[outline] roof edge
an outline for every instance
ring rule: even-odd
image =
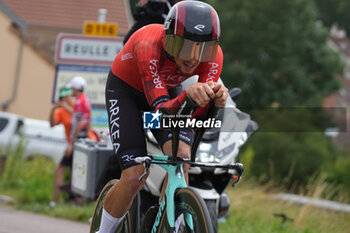
[[[9,8],[2,0],[0,0],[0,10],[4,12],[21,30],[24,34],[25,33],[27,29],[27,25],[23,19]]]
[[[53,31],[70,31],[76,33],[74,32],[78,31],[82,32],[82,28],[76,28],[60,26],[53,26],[41,24],[28,24],[27,27],[28,30],[33,29],[41,29]]]

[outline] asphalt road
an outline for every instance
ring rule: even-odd
[[[89,224],[85,223],[87,224],[67,220],[59,219],[51,217],[15,210],[6,206],[0,202],[0,233],[64,233],[89,233]]]

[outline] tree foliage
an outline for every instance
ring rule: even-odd
[[[348,32],[346,33],[350,33],[350,1],[346,0],[315,0],[317,7],[319,11],[320,19],[323,23],[324,25],[329,27],[333,25],[333,24],[337,24],[339,27],[343,28]]]
[[[314,106],[320,103],[321,99],[339,87],[334,75],[341,70],[342,66],[338,55],[327,46],[328,31],[317,23],[318,16],[316,8],[312,1],[306,0],[285,1],[273,0],[256,1],[252,0],[210,0],[209,2],[216,8],[220,17],[222,33],[220,42],[224,53],[224,64],[222,77],[226,85],[230,87],[238,86],[244,90],[239,102],[240,106],[258,107],[269,106],[273,103],[277,103],[281,106]]]
[[[339,152],[332,143],[331,140],[324,135],[324,130],[325,126],[330,124],[321,111],[315,110],[308,108],[300,108],[296,109],[284,109],[259,111],[255,110],[257,113],[251,112],[256,116],[255,120],[261,122],[259,130],[249,141],[249,145],[252,146],[254,155],[251,161],[251,175],[261,178],[261,181],[266,182],[273,180],[280,185],[284,185],[289,188],[307,184],[310,177],[320,173],[324,164],[330,164],[335,161],[336,156]],[[326,121],[328,124],[323,125]]]
[[[318,9],[313,1],[305,0],[284,1],[278,0],[207,0],[218,11],[221,24],[221,34],[220,43],[224,53],[224,64],[222,77],[227,87],[240,87],[243,91],[238,101],[238,106],[247,108],[253,119],[258,122],[260,129],[249,141],[251,167],[250,172],[253,176],[262,177],[264,181],[274,180],[289,187],[294,185],[305,184],[311,176],[320,171],[323,165],[334,162],[337,152],[330,139],[325,137],[323,130],[330,125],[329,119],[322,115],[316,116],[312,111],[296,111],[289,113],[280,114],[273,109],[270,113],[260,110],[270,106],[293,107],[302,107],[306,110],[310,107],[319,107],[323,98],[339,88],[339,84],[335,77],[344,68],[339,55],[328,47],[329,31],[319,23]],[[308,129],[309,133],[302,132],[294,133],[281,130],[286,127]]]
[[[312,176],[321,172],[322,165],[333,161],[334,154],[329,153],[333,147],[329,139],[325,138],[323,133],[265,133],[257,135],[253,139],[255,154],[251,169],[252,173],[255,177],[259,177],[261,182],[267,182],[270,180],[274,180],[278,185],[282,185],[288,188],[296,187],[306,185]]]

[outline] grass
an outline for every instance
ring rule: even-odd
[[[250,180],[242,180],[238,187],[232,188],[229,185],[228,192],[231,202],[230,214],[224,223],[219,223],[219,233],[226,233],[238,232],[251,233],[327,233],[350,233],[350,214],[340,213],[313,207],[309,205],[302,206],[272,199],[270,194],[280,190],[273,190],[270,185],[260,186]],[[94,206],[93,202],[81,207],[77,207],[69,203],[65,203],[62,198],[56,208],[50,208],[48,204],[52,197],[53,181],[55,166],[52,162],[42,157],[37,157],[28,161],[24,161],[17,157],[12,157],[16,159],[15,168],[15,172],[8,172],[9,166],[7,166],[0,179],[0,194],[12,196],[16,201],[14,207],[24,210],[47,215],[59,218],[64,218],[83,222],[87,223],[93,211]],[[323,195],[328,190],[323,178],[319,178],[305,191],[308,195],[316,197]],[[281,219],[274,216],[277,213],[283,213],[294,220],[281,225]],[[11,166],[14,166],[14,161],[10,161]]]
[[[58,218],[62,218],[88,223],[89,220],[93,212],[95,203],[90,203],[86,205],[82,206],[76,206],[70,203],[64,203],[66,204],[61,203],[54,208],[49,207],[47,203],[29,203],[31,204],[17,205],[16,206],[16,207],[22,210],[33,212],[50,216]]]
[[[303,206],[273,199],[266,190],[270,189],[266,186],[262,187],[254,184],[254,182],[244,180],[235,188],[229,190],[228,194],[231,201],[230,214],[226,222],[219,225],[219,233],[234,232],[257,233],[261,232],[276,233],[285,233],[350,233],[350,214],[343,213],[339,213],[332,211],[314,207],[310,205]],[[280,217],[276,217],[273,215],[282,213],[294,220],[283,224]]]
[[[84,206],[76,206],[71,202],[66,202],[63,194],[58,204],[55,208],[50,208],[49,206],[53,193],[53,184],[54,180],[55,164],[50,160],[45,157],[37,157],[27,160],[23,160],[21,157],[21,150],[16,150],[11,153],[6,162],[5,168],[0,175],[0,195],[7,195],[15,199],[14,207],[23,210],[48,215],[55,217],[87,222],[91,216],[94,208],[94,203],[90,203]]]

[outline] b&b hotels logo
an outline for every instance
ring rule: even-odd
[[[147,111],[143,113],[143,125],[144,129],[159,129],[164,128],[162,129],[179,128],[221,128],[221,121],[214,118],[210,118],[205,120],[193,118],[191,118],[191,115],[172,115],[164,114],[158,111],[151,111],[149,112]]]

